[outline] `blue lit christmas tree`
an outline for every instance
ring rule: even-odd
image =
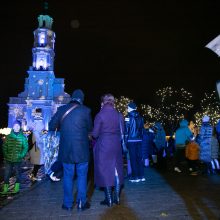
[[[34,123],[38,120],[42,120],[46,130],[48,127],[48,123],[53,115],[56,111],[58,107],[69,102],[70,100],[70,95],[64,92],[64,88],[65,86],[63,78],[55,78],[54,71],[54,57],[55,34],[52,29],[53,19],[48,15],[39,15],[38,20],[38,28],[34,32],[34,42],[32,50],[32,57],[33,61],[27,72],[29,76],[25,80],[24,91],[18,94],[18,97],[11,97],[8,104],[9,108],[8,121],[8,128],[12,127],[12,122],[16,119],[21,121],[23,129],[26,130],[31,129]]]

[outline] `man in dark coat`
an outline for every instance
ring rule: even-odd
[[[132,182],[136,182],[145,181],[144,174],[144,164],[142,152],[142,144],[144,129],[144,123],[143,118],[139,113],[137,110],[137,105],[133,102],[132,102],[128,104],[128,114],[125,118],[125,134],[127,145],[129,151],[131,166],[132,172],[132,176],[130,180]]]
[[[73,180],[75,172],[76,171],[78,179],[77,180],[77,206],[78,210],[84,210],[90,207],[89,203],[88,203],[86,198],[87,186],[87,179],[89,156],[89,140],[88,135],[92,128],[92,123],[91,112],[89,108],[83,105],[84,98],[84,94],[81,89],[76,89],[73,93],[71,102],[63,106],[59,107],[57,111],[50,121],[49,126],[49,130],[54,131],[59,128],[60,134],[60,140],[58,160],[63,163],[64,175],[63,181],[64,196],[62,208],[67,210],[71,210],[73,205]]]

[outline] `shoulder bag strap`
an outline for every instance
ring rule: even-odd
[[[76,104],[74,105],[65,112],[60,121],[60,125],[61,124],[66,116],[74,109],[78,106],[80,105]]]

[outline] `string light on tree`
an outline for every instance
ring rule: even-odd
[[[176,128],[179,122],[189,110],[193,108],[192,99],[192,94],[184,89],[185,88],[177,89],[173,89],[173,88],[169,86],[163,88],[156,91],[156,98],[157,104],[155,108],[157,109],[158,113],[156,120],[157,120],[163,123],[163,125],[173,130]]]
[[[121,96],[119,98],[115,98],[115,105],[116,109],[120,112],[125,116],[127,113],[127,107],[129,103],[133,101],[133,100],[127,97]]]
[[[202,117],[203,119],[204,115],[208,115],[210,117],[210,121],[212,125],[215,125],[220,118],[220,104],[217,96],[215,91],[214,91],[210,93],[206,93],[205,92],[204,97],[201,101],[200,106],[201,106],[201,110],[197,112],[194,116],[196,124],[199,126],[200,126],[202,122]]]

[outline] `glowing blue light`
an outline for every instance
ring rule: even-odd
[[[41,44],[45,44],[45,34],[44,33],[40,33],[39,36],[39,43]]]

